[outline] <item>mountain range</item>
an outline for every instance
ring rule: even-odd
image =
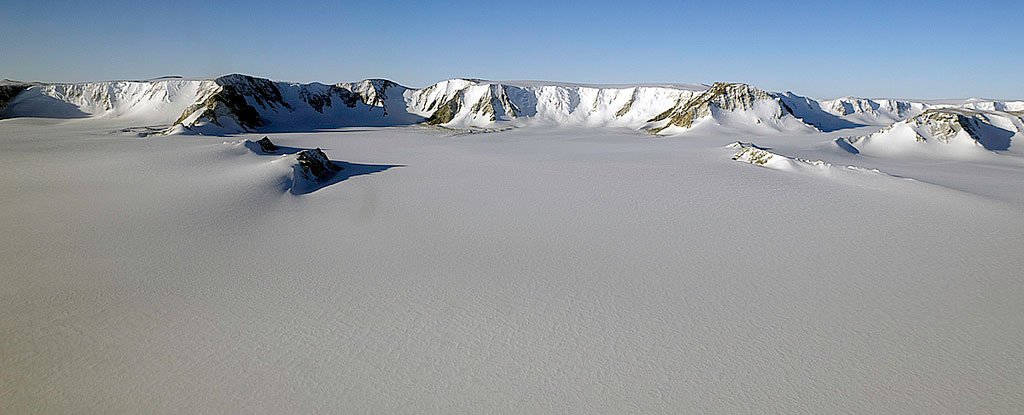
[[[772,92],[742,83],[635,85],[592,85],[531,81],[491,81],[476,79],[450,79],[416,90],[382,78],[335,84],[281,82],[247,75],[233,74],[210,79],[160,78],[151,80],[72,83],[29,83],[6,80],[0,83],[0,117],[104,118],[128,125],[157,126],[148,130],[166,134],[193,134],[216,135],[252,132],[290,132],[361,126],[390,126],[422,124],[455,129],[479,129],[542,126],[613,127],[633,129],[659,135],[678,135],[711,129],[756,134],[829,132],[863,126],[888,127],[868,138],[847,140],[848,145],[904,140],[909,133],[892,134],[916,126],[911,137],[915,142],[931,141],[948,142],[956,135],[945,130],[966,131],[962,139],[989,150],[1007,150],[1010,142],[1024,134],[1024,102],[981,99],[934,101],[846,97],[828,100],[817,100],[790,92]]]

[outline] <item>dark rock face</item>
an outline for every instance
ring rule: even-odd
[[[960,131],[966,132],[974,141],[990,151],[1004,151],[1009,149],[1011,144],[1011,137],[1018,131],[1010,131],[992,124],[989,117],[985,113],[974,110],[951,108],[928,109],[909,121],[927,128],[932,137],[944,143],[948,143],[955,138]],[[918,141],[926,141],[927,139],[918,134]]]
[[[452,121],[461,108],[461,102],[463,98],[463,91],[459,91],[449,100],[443,103],[429,118],[426,122],[430,125],[435,125],[444,124]]]
[[[243,97],[247,96],[253,99],[259,105],[265,109],[280,107],[292,109],[291,105],[284,101],[280,90],[275,82],[267,79],[237,74],[233,74],[220,77],[215,80],[216,83],[232,93]]]
[[[350,108],[354,108],[360,100],[359,96],[351,91],[340,87],[336,85],[330,85],[326,91],[317,92],[312,90],[307,86],[303,86],[299,93],[300,99],[304,101],[317,112],[323,113],[325,107],[333,107],[333,97],[338,97],[344,105]]]
[[[317,182],[325,181],[330,179],[342,169],[333,162],[329,160],[325,153],[319,148],[316,149],[304,150],[297,154],[298,165],[296,167],[296,173],[300,175],[307,180]]]
[[[257,108],[247,102],[246,97],[251,99],[264,109],[284,108],[289,110],[293,109],[291,105],[285,102],[276,83],[266,79],[236,74],[216,78],[214,82],[221,88],[204,101],[193,105],[187,109],[174,124],[179,124],[196,111],[203,111],[200,117],[208,119],[214,124],[223,125],[219,118],[224,117],[234,118],[238,125],[244,130],[253,131],[260,127],[267,125],[267,121],[262,118]]]
[[[256,142],[259,146],[262,151],[268,153],[272,153],[278,150],[278,146],[271,142],[271,140],[266,136]]]
[[[0,84],[0,112],[19,94],[30,86],[30,84],[11,83],[9,84]]]

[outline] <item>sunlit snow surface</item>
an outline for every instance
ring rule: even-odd
[[[843,150],[834,139],[874,129],[808,135],[655,137],[629,130],[558,128],[515,129],[485,134],[460,134],[426,127],[364,128],[269,136],[279,146],[322,149],[333,161],[378,166],[303,195],[290,193],[291,158],[253,154],[240,141],[263,136],[155,136],[141,140],[99,120],[8,119],[0,125],[0,413],[851,413],[1021,413],[1024,401],[1024,161],[1011,153],[966,159],[875,157]],[[735,141],[751,142],[781,158],[765,165],[733,161]]]

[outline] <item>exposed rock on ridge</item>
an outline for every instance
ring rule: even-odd
[[[746,110],[753,109],[755,102],[764,100],[777,102],[781,109],[779,115],[792,115],[792,110],[784,103],[775,96],[755,87],[739,83],[725,83],[719,82],[714,84],[707,90],[693,98],[685,101],[681,100],[673,107],[647,121],[654,123],[666,121],[663,125],[648,129],[653,133],[658,133],[670,127],[690,128],[696,120],[713,115],[711,110],[715,108],[727,111]]]

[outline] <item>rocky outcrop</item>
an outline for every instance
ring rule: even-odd
[[[308,85],[302,85],[299,90],[299,98],[320,114],[324,114],[325,108],[332,107],[338,100],[342,104],[350,108],[355,108],[360,99],[359,95],[353,93],[349,90],[336,85],[326,86],[326,88],[319,88],[315,89]]]
[[[907,122],[918,128],[917,138],[921,141],[934,140],[944,143],[948,143],[964,134],[979,145],[989,150],[1008,150],[1010,145],[1010,138],[1019,133],[1024,132],[1019,122],[1014,123],[1014,116],[1019,121],[1020,117],[1010,113],[995,111],[985,111],[956,108],[929,109]]]
[[[436,108],[426,122],[431,125],[439,125],[448,123],[453,121],[456,115],[460,112],[464,95],[464,91],[458,91],[455,95],[439,105],[431,102],[430,107],[434,108],[436,104]]]
[[[621,106],[619,110],[615,112],[615,117],[622,117],[629,113],[632,109],[633,104],[637,101],[638,97],[639,88],[634,88],[633,92],[632,92],[628,101]]]
[[[253,131],[269,123],[261,116],[261,112],[250,101],[260,106],[264,110],[281,108],[291,110],[292,106],[283,99],[280,89],[275,83],[266,79],[236,74],[221,77],[214,80],[216,87],[205,90],[208,95],[202,101],[187,108],[174,124],[182,124],[191,119],[192,124],[200,120],[224,127],[228,127],[227,120],[246,131]]]
[[[270,153],[277,152],[278,148],[267,136],[263,136],[265,137],[255,142],[263,152]]]
[[[691,99],[678,101],[676,105],[651,119],[647,122],[662,124],[649,128],[649,131],[656,134],[670,127],[691,128],[695,121],[712,115],[712,110],[717,109],[726,111],[751,110],[757,101],[772,101],[778,104],[779,110],[777,116],[792,115],[792,110],[776,96],[746,84],[717,82],[707,90]]]
[[[296,195],[306,194],[345,179],[347,177],[338,177],[339,173],[346,169],[346,166],[355,168],[354,175],[366,174],[377,170],[359,172],[360,168],[367,168],[372,166],[338,162],[332,161],[320,148],[306,149],[279,146],[273,143],[269,137],[265,136],[257,141],[245,140],[241,143],[253,153],[259,156],[271,156],[275,157],[273,164],[288,163],[291,167],[290,176],[285,176],[282,182],[287,190]],[[381,166],[385,169],[393,166]]]
[[[974,140],[980,143],[986,138],[983,133],[983,125],[987,123],[988,119],[983,113],[961,109],[945,108],[947,109],[931,109],[912,119],[910,123],[927,130],[924,134],[918,133],[918,140],[923,141],[934,139],[946,143],[953,139],[961,132],[965,132]]]
[[[323,182],[329,180],[341,171],[341,167],[332,162],[320,148],[299,151],[296,155],[297,164],[295,168],[296,179],[302,179],[308,182]]]

